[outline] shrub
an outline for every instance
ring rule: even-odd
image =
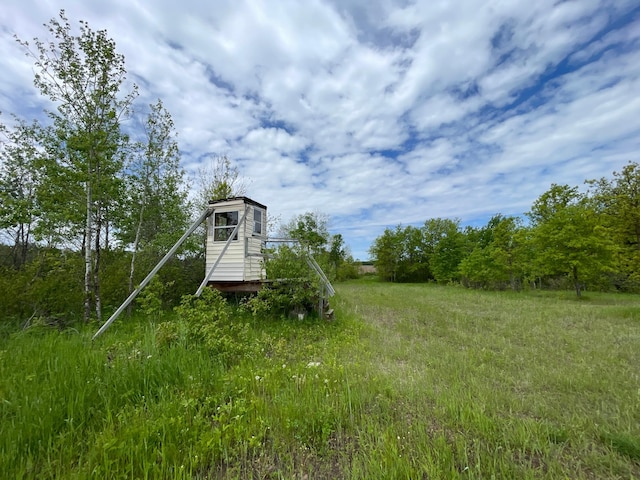
[[[306,279],[288,279],[273,282],[264,286],[257,295],[248,299],[241,304],[242,309],[249,313],[256,318],[273,317],[278,317],[285,316],[292,312],[310,312],[314,310],[319,301],[319,288],[317,284]]]
[[[177,321],[160,323],[156,331],[156,340],[159,346],[167,346],[181,344],[186,347],[193,345],[199,347],[204,348],[225,364],[231,363],[251,354],[248,324],[233,321],[230,314],[230,309],[225,299],[217,290],[205,289],[199,297],[192,295],[184,296],[179,306],[174,309],[178,317]]]

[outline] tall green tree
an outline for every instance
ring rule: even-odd
[[[369,253],[374,262],[377,272],[381,279],[394,282],[398,280],[398,271],[404,256],[404,247],[403,249],[404,237],[403,228],[399,225],[394,229],[386,228],[382,235],[376,238],[369,249]]]
[[[524,266],[522,262],[522,240],[517,233],[521,230],[520,220],[515,217],[505,217],[499,214],[492,217],[486,226],[470,234],[467,240],[472,246],[471,253],[460,262],[460,273],[468,283],[476,287],[504,288],[507,284],[512,289],[517,289],[521,283],[524,272]]]
[[[135,151],[128,166],[126,179],[127,189],[118,236],[124,244],[130,245],[132,252],[129,276],[129,294],[133,291],[138,252],[145,252],[152,262],[157,262],[187,228],[190,207],[187,200],[187,192],[183,170],[180,165],[180,156],[173,119],[159,99],[155,104],[150,105],[150,112],[146,120],[144,129],[145,139],[134,146]]]
[[[443,283],[459,280],[459,272],[458,267],[465,255],[464,235],[460,229],[460,223],[458,219],[453,220],[440,218],[434,218],[426,221],[422,229],[427,247],[431,252],[429,263],[431,271],[436,281]]]
[[[328,216],[322,214],[318,212],[306,212],[306,213],[298,215],[293,218],[281,228],[283,236],[299,241],[302,246],[314,255],[318,255],[324,252],[330,240],[331,236],[328,229]]]
[[[615,246],[611,239],[609,230],[603,226],[591,201],[587,196],[579,193],[577,187],[553,184],[549,190],[541,195],[534,203],[528,215],[533,222],[533,244],[535,248],[535,260],[541,273],[552,276],[565,275],[571,279],[577,296],[580,297],[584,281],[597,275],[614,270]]]
[[[57,106],[56,111],[49,112],[53,125],[48,145],[51,157],[44,165],[49,191],[43,196],[53,201],[42,205],[45,210],[60,210],[59,201],[68,207],[62,210],[68,214],[60,218],[62,228],[67,229],[72,235],[78,232],[78,215],[83,217],[82,240],[85,267],[84,282],[84,317],[87,321],[94,306],[98,319],[101,317],[100,278],[100,257],[101,239],[108,219],[109,209],[121,189],[120,174],[123,162],[119,152],[125,139],[120,127],[121,121],[129,112],[129,108],[137,92],[135,85],[123,93],[126,72],[124,57],[116,51],[116,46],[105,30],[93,31],[86,22],[81,21],[78,36],[74,35],[65,13],[61,11],[58,18],[53,19],[46,25],[50,38],[48,42],[35,38],[32,46],[26,41],[18,40],[34,63],[36,72],[34,82],[37,88]]]

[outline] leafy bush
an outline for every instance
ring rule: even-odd
[[[82,304],[82,258],[74,253],[52,250],[41,250],[35,259],[20,270],[15,270],[11,268],[3,268],[0,272],[0,314],[4,318],[11,318],[18,319],[20,323],[25,323],[29,318],[40,317],[49,324],[64,326],[80,317]]]
[[[229,306],[218,290],[205,289],[199,297],[192,295],[184,296],[180,305],[174,309],[178,317],[177,321],[161,323],[157,328],[156,339],[159,346],[166,346],[181,344],[186,347],[193,346],[204,348],[224,363],[231,363],[251,354],[248,325],[244,323],[232,321]]]
[[[150,282],[145,289],[141,291],[137,299],[143,313],[147,316],[157,320],[164,311],[162,297],[167,288],[172,286],[173,282],[163,284],[158,277],[154,277]]]
[[[247,299],[241,304],[241,308],[256,318],[275,317],[285,316],[293,312],[310,312],[314,310],[319,301],[319,286],[315,283],[303,278],[279,280],[266,285],[259,291],[257,295]]]

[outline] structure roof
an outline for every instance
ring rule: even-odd
[[[238,196],[236,197],[230,197],[225,199],[217,200],[213,200],[209,201],[209,205],[215,205],[228,202],[240,200],[247,204],[253,205],[266,210],[267,208],[266,206],[247,197],[243,196]]]

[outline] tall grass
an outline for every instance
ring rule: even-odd
[[[0,340],[0,471],[5,478],[558,478],[640,478],[640,297],[594,293],[581,301],[554,293],[495,293],[429,285],[393,285],[359,281],[338,285],[335,321],[256,320],[236,313],[232,321],[249,323],[246,328],[229,330],[228,342],[243,342],[232,360],[194,342],[163,344],[158,326],[143,319],[119,322],[94,344],[89,341],[94,329],[58,332],[41,327],[5,335]]]

